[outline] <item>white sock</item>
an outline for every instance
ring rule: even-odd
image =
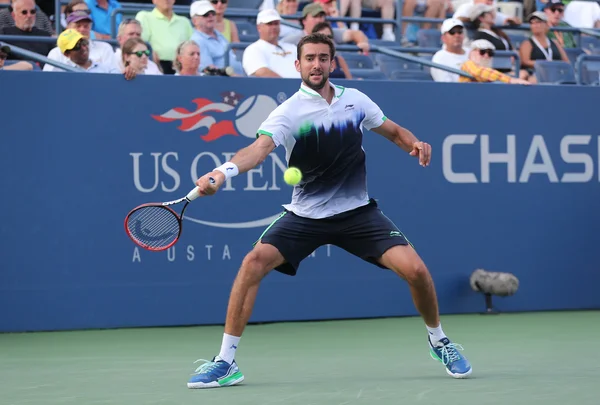
[[[350,29],[355,30],[359,30],[359,23],[356,22],[352,22],[350,25]]]
[[[392,33],[393,35],[393,27],[388,25],[386,25],[385,27],[384,25],[382,32],[385,33]]]
[[[224,333],[221,347],[219,357],[224,360],[231,365],[235,357],[235,353],[241,338]]]
[[[440,340],[446,337],[445,333],[443,331],[440,323],[438,327],[434,328],[427,326],[426,327],[428,331],[431,344],[435,346]]]

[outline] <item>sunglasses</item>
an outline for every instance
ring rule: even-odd
[[[448,34],[453,35],[459,34],[463,34],[463,28],[454,28],[450,30],[449,29]]]
[[[30,10],[22,10],[21,13],[23,15],[28,15],[26,14],[35,15],[36,13],[36,9],[32,9]]]
[[[227,4],[228,2],[228,0],[211,0],[209,1],[213,4],[218,4],[220,2],[222,4]]]
[[[0,60],[6,60],[8,57],[9,56],[5,53],[0,53]]]
[[[146,50],[144,51],[140,51],[132,52],[128,53],[131,55],[135,55],[140,58],[144,55],[147,55],[145,56],[149,57],[151,53],[150,50]]]
[[[84,39],[83,39],[79,41],[78,42],[71,50],[74,51],[80,51],[83,46],[89,46],[89,41]]]
[[[564,12],[564,8],[560,7],[550,7],[550,11],[553,13],[557,12],[562,13]]]
[[[480,49],[479,52],[480,55],[483,56],[487,54],[489,57],[493,57],[495,53],[494,50],[488,49]]]

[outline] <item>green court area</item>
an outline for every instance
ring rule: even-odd
[[[206,390],[188,390],[186,384],[197,358],[211,359],[219,350],[223,330],[221,326],[106,330],[13,334],[0,334],[0,404],[79,404],[162,404],[335,405],[351,404],[518,405],[599,405],[600,399],[597,389],[600,384],[600,354],[597,343],[600,335],[600,311],[443,316],[443,328],[452,340],[463,345],[474,370],[471,379],[455,380],[446,374],[442,365],[429,357],[426,331],[420,318],[395,318],[364,320],[285,323],[249,325],[240,343],[237,361],[247,380],[239,386]]]

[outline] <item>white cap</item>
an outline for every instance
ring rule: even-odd
[[[476,4],[470,9],[469,14],[469,20],[474,21],[478,18],[485,13],[490,13],[495,11],[494,7],[484,4],[479,3],[481,4]]]
[[[441,27],[441,34],[445,34],[453,28],[457,26],[464,27],[464,25],[462,21],[458,19],[453,18],[449,18],[444,21]]]
[[[199,16],[203,16],[210,11],[216,12],[215,9],[211,3],[207,0],[199,0],[201,1],[196,1],[190,5],[190,15],[192,18],[197,15]]]
[[[484,39],[478,39],[480,40],[476,40],[471,43],[471,49],[474,50],[474,49],[487,50],[487,49],[494,50],[496,49],[494,45],[489,41]]]
[[[282,19],[281,18],[278,12],[274,9],[266,9],[258,13],[257,17],[256,22],[257,25],[262,24],[266,24],[274,21],[278,21]]]

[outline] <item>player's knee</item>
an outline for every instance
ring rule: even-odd
[[[425,283],[430,278],[429,273],[427,268],[424,263],[420,260],[409,263],[408,267],[402,271],[405,278],[409,284],[417,285]]]
[[[253,252],[248,253],[244,259],[240,271],[240,275],[249,281],[259,281],[269,272],[268,264],[265,259],[261,253],[256,251],[251,251]]]

